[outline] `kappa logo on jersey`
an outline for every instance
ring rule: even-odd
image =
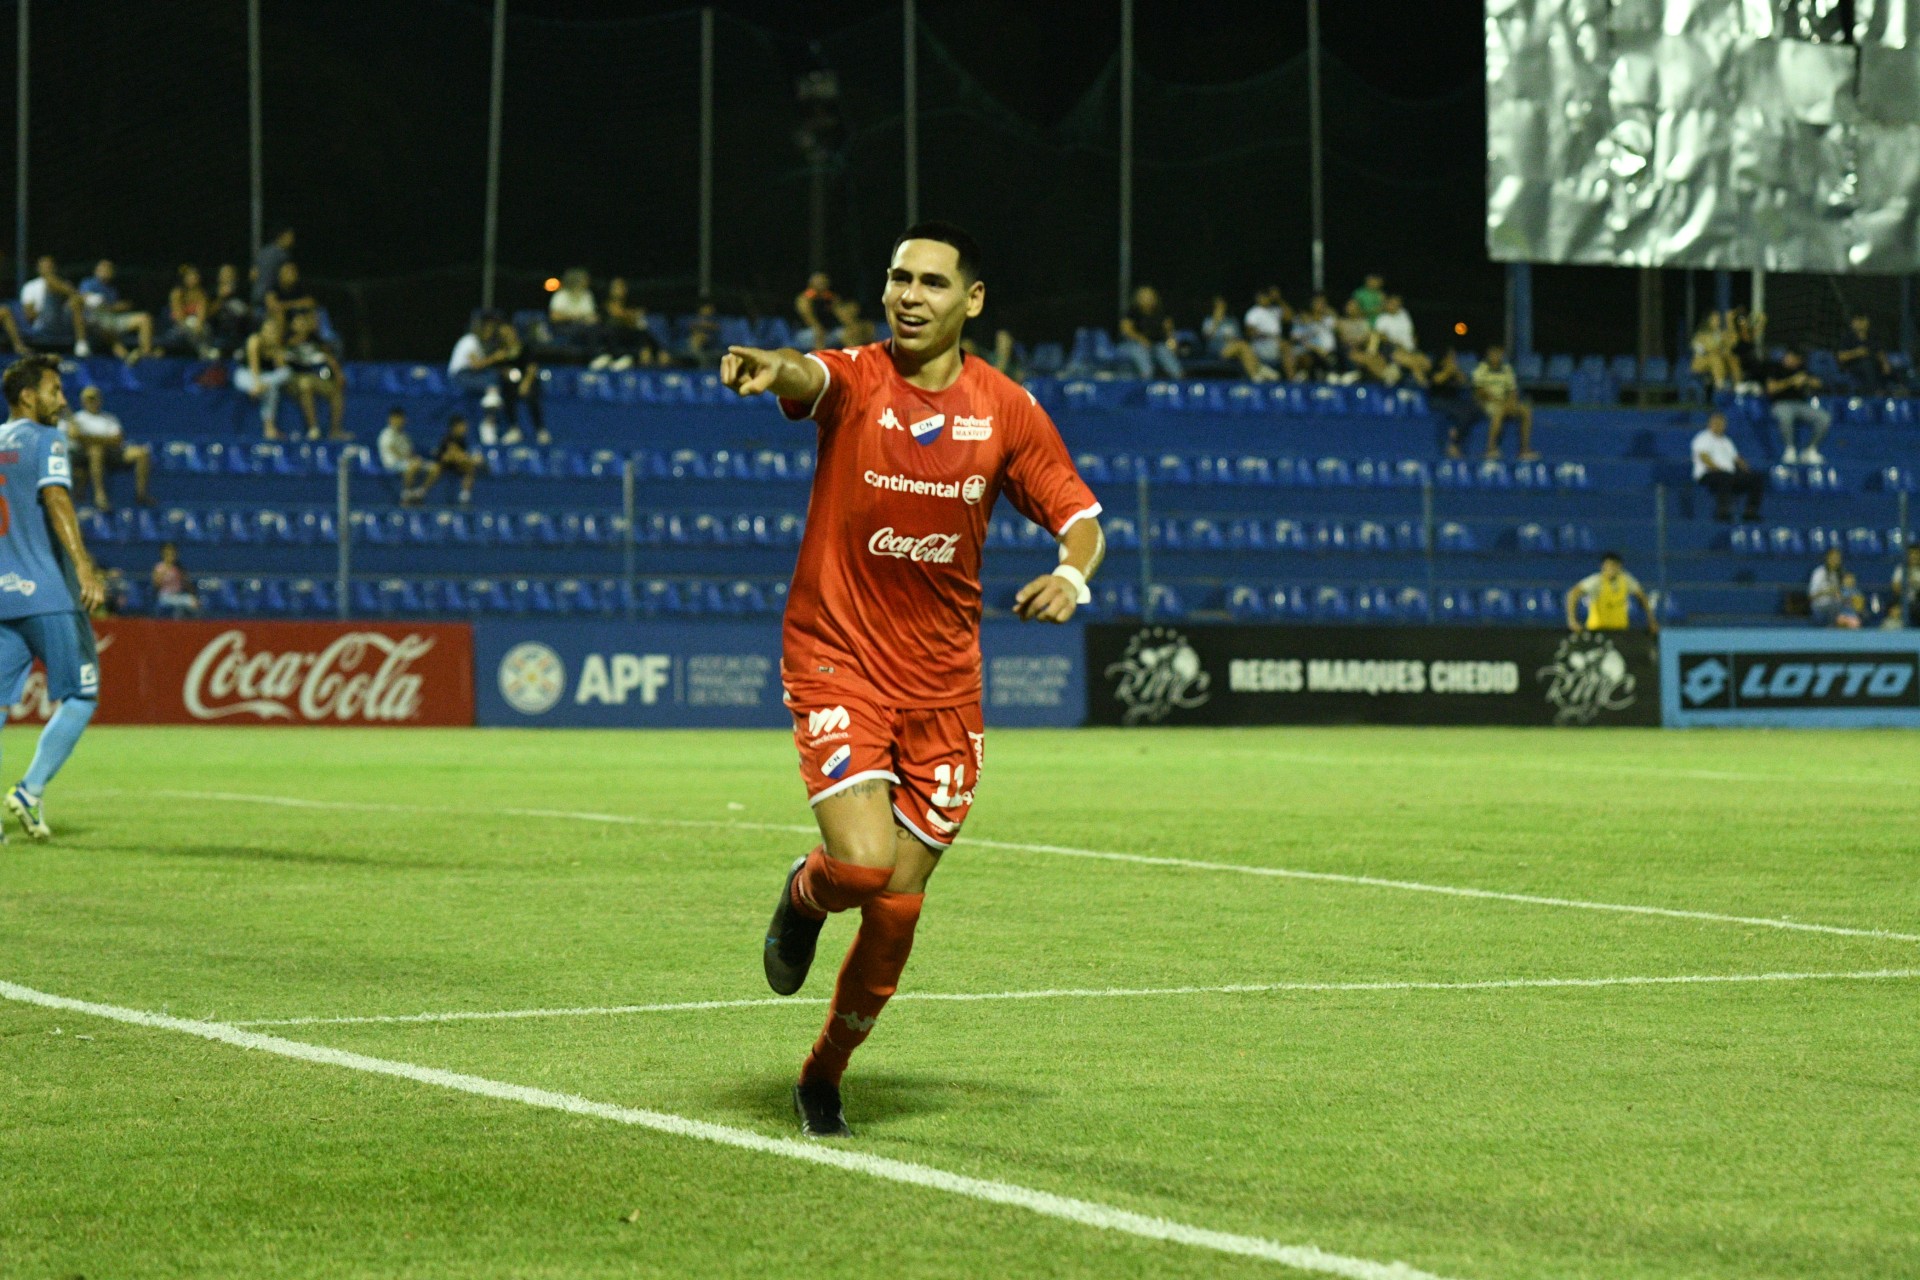
[[[911,424],[908,428],[916,443],[925,446],[935,442],[946,424],[946,415],[936,414]]]
[[[838,780],[845,774],[850,764],[852,752],[850,745],[842,745],[825,758],[820,767],[823,775],[831,779]]]
[[[956,416],[953,422],[952,438],[958,442],[985,441],[992,436],[992,416],[982,417]]]
[[[900,430],[904,429],[893,409],[888,406],[878,420],[878,425],[885,430]]]
[[[850,715],[842,705],[808,713],[808,731],[810,736],[817,739],[829,734],[845,733],[850,727]]]
[[[908,560],[915,563],[952,564],[962,535],[938,533],[921,536],[897,534],[890,525],[875,531],[868,543],[868,552],[877,555]]]

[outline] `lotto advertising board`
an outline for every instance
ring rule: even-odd
[[[1227,725],[1367,723],[1409,725],[1653,726],[1659,723],[1658,671],[1652,641],[1643,633],[1573,633],[1535,628],[1433,627],[1429,628],[1185,626],[1156,625],[1090,626],[1087,631],[1089,722],[1110,725]]]
[[[1785,727],[1920,727],[1920,632],[1819,630],[1807,629],[1674,629],[1662,634],[1663,722],[1672,727],[1750,726]]]
[[[268,622],[178,622],[147,619],[103,619],[94,623],[101,670],[98,723],[368,726],[470,725],[474,722],[471,629],[463,624]],[[51,712],[43,674],[37,662],[21,701],[9,711],[13,720],[44,721]]]
[[[480,725],[530,727],[791,727],[780,684],[780,630],[777,624],[568,622],[478,623],[475,636],[476,708]],[[983,629],[985,677],[984,713],[989,726],[1078,725],[1086,715],[1081,643],[1077,628],[991,623]]]

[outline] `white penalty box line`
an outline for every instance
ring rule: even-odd
[[[1920,944],[1920,934],[1768,917],[1758,917],[1640,904],[1614,903],[1403,880],[1371,876],[1088,849],[1060,845],[1014,842],[962,836],[956,847],[973,847],[1131,864],[1422,893],[1517,904],[1774,929],[1784,931]],[[141,793],[178,799],[327,811],[446,816],[473,813],[472,808],[328,800],[225,791],[157,790]],[[488,810],[500,816],[627,826],[762,831],[815,835],[815,826],[708,819],[678,819],[542,808],[501,807]]]
[[[891,1002],[969,1003],[980,1002],[1269,994],[1276,993],[1487,992],[1519,989],[1564,990],[1858,981],[1920,980],[1920,969],[1883,969],[1866,971],[1499,979],[1475,981],[1279,982],[1145,988],[1048,989],[974,993],[897,992]],[[321,1016],[234,1020],[224,1025],[239,1027],[267,1027],[474,1022],[821,1006],[829,1002],[821,998],[761,997],[597,1006],[553,1007],[487,1011],[455,1011],[381,1015]]]
[[[461,1093],[607,1121],[697,1141],[831,1168],[881,1180],[924,1188],[1097,1229],[1214,1252],[1268,1261],[1303,1271],[1355,1280],[1446,1280],[1401,1262],[1383,1262],[1330,1252],[1311,1245],[1285,1244],[1259,1237],[1224,1232],[1011,1183],[957,1173],[930,1166],[866,1153],[844,1146],[770,1137],[753,1131],[668,1113],[601,1102],[575,1095],[362,1054],[251,1031],[226,1023],[184,1019],[143,1010],[78,1000],[0,980],[0,999],[193,1037],[304,1062],[404,1080]]]

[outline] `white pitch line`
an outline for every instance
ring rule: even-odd
[[[1329,1252],[1311,1245],[1288,1245],[1262,1238],[1218,1231],[1014,1184],[955,1173],[930,1166],[869,1154],[842,1146],[783,1139],[669,1113],[620,1106],[573,1095],[340,1050],[246,1030],[229,1024],[177,1018],[147,1011],[78,1000],[0,981],[0,998],[147,1028],[166,1030],[286,1058],[409,1081],[478,1096],[604,1120],[742,1150],[820,1165],[892,1182],[922,1187],[1107,1231],[1278,1263],[1295,1269],[1357,1280],[1445,1280],[1400,1262],[1387,1263]]]
[[[1760,927],[1788,931],[1914,943],[1920,943],[1920,934],[1637,904],[1610,903],[1338,873],[1085,849],[1067,846],[1000,841],[962,835],[960,845],[1143,865],[1369,887],[1559,908]],[[501,808],[491,811],[508,816],[622,825],[755,830],[816,834],[814,826],[722,820],[672,819],[557,809]],[[232,792],[156,790],[144,794],[177,798],[307,809],[418,814],[458,814],[472,811],[448,807],[323,800]]]
[[[1257,994],[1426,991],[1465,992],[1519,989],[1550,989],[1920,979],[1920,968],[1841,972],[1781,972],[1749,974],[1507,979],[1460,981],[1292,982],[1146,988],[1049,989],[975,993],[897,993],[891,1001],[971,1002]],[[488,1011],[456,1011],[393,1015],[326,1016],[235,1020],[228,1024],[237,1027],[439,1023],[621,1015],[823,1005],[828,1001],[819,998],[763,997],[743,999]]]

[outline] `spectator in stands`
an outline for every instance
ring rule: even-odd
[[[511,324],[496,311],[478,312],[469,332],[457,342],[449,362],[449,377],[458,391],[479,397],[483,415],[480,432],[482,444],[519,444],[522,438],[518,421],[523,403],[539,444],[551,443],[545,427],[537,364]]]
[[[830,340],[841,347],[856,347],[874,342],[877,332],[873,322],[863,316],[859,302],[850,298],[843,298],[836,302],[833,308],[837,327]]]
[[[1875,396],[1885,391],[1892,376],[1892,369],[1886,350],[1871,336],[1871,320],[1866,314],[1857,314],[1849,321],[1849,335],[1837,346],[1836,359],[1840,367],[1853,383],[1854,391]]]
[[[548,321],[554,339],[559,345],[585,351],[595,350],[601,343],[598,308],[592,291],[589,272],[585,268],[575,267],[564,272],[561,278],[561,287],[551,295],[548,310]]]
[[[1354,290],[1350,300],[1359,304],[1362,315],[1371,323],[1385,307],[1384,278],[1377,274],[1370,274],[1365,277],[1362,285]]]
[[[18,299],[29,339],[36,346],[61,345],[71,341],[75,358],[85,358],[91,354],[85,327],[85,309],[74,286],[59,274],[57,263],[51,256],[44,255],[37,260],[37,275],[22,285]]]
[[[1016,382],[1024,381],[1025,373],[1014,337],[1010,330],[1000,328],[995,334],[993,350],[989,361],[995,369]]]
[[[277,317],[269,316],[244,344],[244,359],[234,374],[234,385],[258,402],[264,438],[271,441],[283,439],[276,423],[279,399],[282,390],[292,378],[293,372],[287,365],[282,323]]]
[[[1920,627],[1920,540],[1906,545],[1903,563],[1895,568],[1891,577],[1891,598],[1888,608],[1887,626]]]
[[[155,611],[159,616],[176,619],[195,617],[201,612],[201,605],[192,581],[181,564],[176,544],[170,541],[161,544],[159,561],[153,567],[150,577],[155,594]]]
[[[324,397],[330,408],[330,438],[337,441],[352,440],[352,436],[345,428],[345,374],[336,356],[318,337],[316,313],[309,311],[294,311],[292,317],[285,354],[286,365],[292,374],[291,385],[306,423],[308,440],[320,439],[320,430],[316,399]]]
[[[616,277],[609,280],[603,308],[602,352],[589,366],[624,371],[636,363],[648,367],[667,364],[665,352],[650,328],[646,309],[629,301],[629,285],[624,278]]]
[[[1473,394],[1468,378],[1459,365],[1457,351],[1449,346],[1429,375],[1427,393],[1430,408],[1448,423],[1446,451],[1448,457],[1457,460],[1464,458],[1464,448],[1473,428],[1485,416]]]
[[[1831,414],[1825,409],[1810,402],[1810,398],[1823,384],[1806,369],[1804,355],[1796,348],[1791,348],[1777,361],[1763,366],[1761,380],[1784,446],[1781,461],[1787,464],[1823,465],[1825,460],[1818,447],[1831,425]],[[1806,448],[1796,448],[1797,428],[1804,423],[1810,429]]]
[[[1432,369],[1432,359],[1420,351],[1411,317],[1399,295],[1387,295],[1382,309],[1373,319],[1373,328],[1383,341],[1380,350],[1387,359],[1411,376],[1421,386],[1427,386]]]
[[[280,268],[290,260],[295,241],[295,231],[290,227],[282,227],[259,249],[254,266],[251,303],[256,306],[264,306],[268,295],[280,278]]]
[[[408,432],[405,411],[396,404],[389,410],[386,423],[377,440],[378,455],[383,471],[398,478],[402,486],[401,501],[403,505],[412,505],[420,501],[426,490],[438,476],[438,467],[418,455]]]
[[[473,450],[468,438],[468,423],[463,415],[455,415],[449,420],[446,433],[435,450],[433,467],[419,489],[418,496],[422,497],[441,474],[451,473],[460,477],[459,502],[464,505],[471,503],[474,481],[482,466],[482,457]]]
[[[1565,599],[1568,626],[1573,631],[1626,631],[1630,624],[1630,602],[1637,600],[1641,606],[1651,634],[1657,636],[1660,628],[1651,602],[1638,580],[1625,571],[1623,558],[1614,550],[1602,554],[1600,570],[1582,579],[1567,592]]]
[[[1755,313],[1750,316],[1745,308],[1736,307],[1728,314],[1729,350],[1733,363],[1733,372],[1737,385],[1755,379],[1759,374],[1761,362],[1760,349],[1765,337],[1767,318],[1764,313]]]
[[[703,298],[689,324],[687,337],[681,353],[688,362],[696,367],[709,368],[717,365],[721,354],[718,343],[719,326],[715,304]]]
[[[243,350],[252,327],[252,306],[241,291],[238,267],[232,264],[223,264],[217,269],[215,293],[210,303],[208,327],[209,337],[207,359],[225,359],[234,357]]]
[[[1295,358],[1294,378],[1324,377],[1336,371],[1338,346],[1335,315],[1325,295],[1316,293],[1306,311],[1295,311],[1291,333]]]
[[[14,353],[23,356],[33,354],[33,350],[22,335],[20,324],[23,317],[19,303],[15,301],[0,302],[0,332],[4,332]],[[0,281],[12,279],[11,273],[7,268],[7,259],[5,253],[0,251]]]
[[[1847,629],[1859,629],[1866,604],[1858,590],[1856,576],[1845,568],[1843,554],[1839,547],[1828,547],[1821,565],[1817,566],[1810,577],[1808,589],[1809,605],[1815,625]]]
[[[69,420],[70,452],[87,469],[96,508],[104,512],[112,509],[104,482],[109,471],[132,470],[135,478],[136,504],[150,506],[149,483],[152,455],[148,446],[127,441],[119,417],[104,411],[102,394],[99,386],[89,385],[81,392],[81,407],[71,413]]]
[[[1227,299],[1221,295],[1215,295],[1209,315],[1202,321],[1201,330],[1208,357],[1214,360],[1238,364],[1246,377],[1255,382],[1272,382],[1280,380],[1278,371],[1261,361],[1245,338],[1238,323],[1231,315]]]
[[[1693,480],[1714,495],[1715,519],[1724,522],[1732,521],[1732,499],[1736,494],[1745,497],[1744,518],[1750,522],[1759,521],[1761,503],[1765,488],[1765,475],[1747,464],[1728,435],[1725,414],[1716,411],[1709,416],[1705,427],[1694,436],[1690,448]]]
[[[1345,381],[1357,381],[1363,376],[1390,385],[1398,380],[1401,371],[1381,351],[1382,337],[1374,328],[1357,298],[1350,298],[1344,307],[1344,314],[1334,323],[1341,358],[1346,367]]]
[[[1740,380],[1738,363],[1733,354],[1731,333],[1728,328],[1726,315],[1712,310],[1702,320],[1692,339],[1691,372],[1708,380],[1712,389],[1717,391],[1734,386]]]
[[[278,317],[283,324],[283,331],[290,332],[294,317],[301,312],[318,314],[319,304],[302,282],[298,265],[290,260],[280,264],[275,281],[265,296],[266,314]]]
[[[190,263],[178,267],[176,283],[169,293],[168,310],[170,326],[162,345],[167,348],[198,353],[207,346],[211,305],[198,268]]]
[[[806,286],[796,297],[794,306],[797,317],[810,336],[809,348],[817,350],[827,347],[829,335],[834,323],[833,308],[838,296],[833,292],[829,275],[825,272],[815,272],[810,275]]]
[[[1294,376],[1294,357],[1291,344],[1284,338],[1293,315],[1278,285],[1269,285],[1256,294],[1254,305],[1249,308],[1243,318],[1243,334],[1259,361],[1290,379]]]
[[[1116,351],[1124,359],[1130,362],[1141,379],[1152,379],[1157,371],[1165,379],[1178,380],[1184,376],[1178,353],[1173,319],[1163,310],[1157,290],[1144,284],[1135,290],[1131,306],[1120,322],[1120,341],[1116,343]]]
[[[1490,460],[1500,457],[1500,437],[1507,418],[1516,419],[1519,435],[1518,460],[1524,462],[1539,461],[1540,455],[1531,448],[1532,412],[1530,403],[1520,396],[1516,373],[1507,361],[1504,347],[1496,344],[1489,347],[1472,376],[1473,397],[1488,417],[1489,431],[1486,458]]]
[[[106,340],[115,355],[131,363],[153,355],[154,322],[149,313],[135,309],[132,303],[122,299],[114,283],[115,267],[111,261],[103,258],[97,262],[94,273],[78,285],[79,298],[86,310],[86,324],[93,334]],[[130,335],[136,340],[137,346],[129,352],[124,340]]]

